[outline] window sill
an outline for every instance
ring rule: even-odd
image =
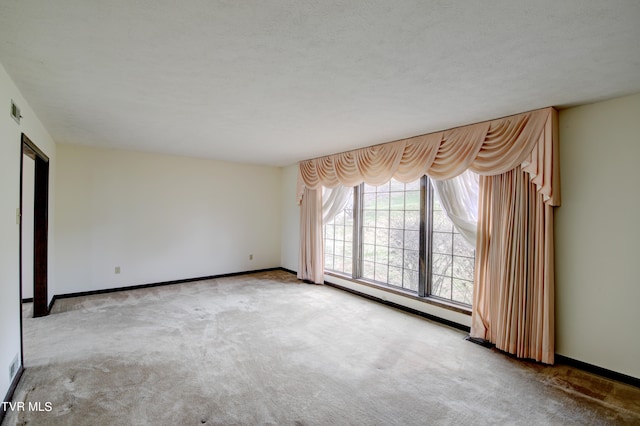
[[[431,297],[420,297],[410,292],[400,289],[386,286],[363,280],[354,279],[346,275],[339,274],[334,272],[325,271],[325,275],[331,276],[357,284],[373,288],[417,301],[453,311],[466,315],[471,316],[471,308]]]

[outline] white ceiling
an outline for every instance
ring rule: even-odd
[[[99,1],[77,0],[2,0],[0,4],[0,61],[57,142],[105,146],[273,165],[288,165],[297,161],[548,106],[567,106],[640,92],[640,0],[552,0],[430,1],[366,0],[333,1],[287,0],[136,0]]]

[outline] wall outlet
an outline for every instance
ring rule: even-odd
[[[249,260],[253,260],[253,254],[250,254],[249,256]]]
[[[115,274],[120,274],[121,270],[122,269],[118,266],[116,266],[115,269]]]
[[[19,361],[18,354],[16,354],[14,358],[9,367],[9,381],[11,382],[15,376],[18,370],[19,366]]]

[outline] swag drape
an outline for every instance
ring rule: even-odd
[[[504,192],[496,190],[491,202],[487,198],[493,187],[492,181],[481,177],[478,231],[476,246],[476,267],[471,335],[492,341],[501,349],[548,363],[553,363],[553,252],[552,207],[560,204],[560,196],[557,145],[557,112],[551,107],[508,117],[301,162],[299,169],[297,197],[302,206],[300,263],[306,267],[299,271],[299,277],[317,282],[323,282],[321,215],[321,188],[341,185],[351,187],[364,182],[373,185],[383,184],[393,177],[401,182],[410,182],[426,174],[435,179],[451,179],[468,169],[482,176],[499,176],[516,169],[513,173],[524,173],[545,209],[545,221],[529,221],[519,232],[508,232],[523,219],[519,216],[532,209],[538,214],[539,209],[531,203],[509,218],[500,221],[502,235],[494,228],[496,209],[490,207],[501,203]],[[522,259],[528,254],[523,245],[531,233],[541,236],[537,244],[525,246],[536,253],[537,259],[545,259],[542,273],[527,275],[529,264]],[[498,308],[493,300],[505,301],[518,285],[517,274],[525,277],[523,282],[526,289],[521,297],[512,298],[505,308],[511,312],[505,317],[517,319],[505,325],[495,312]],[[540,345],[546,348],[524,352],[516,349],[531,342],[531,332],[542,326]],[[503,340],[496,338],[498,332],[496,322],[507,329],[501,334],[509,336]],[[511,261],[515,272],[503,273],[500,267]],[[303,218],[321,223],[316,227],[303,222]],[[541,303],[529,294],[541,294],[545,300]],[[522,197],[520,186],[515,197]],[[317,209],[313,215],[306,212],[310,209]],[[501,257],[508,250],[511,257]],[[539,320],[544,324],[529,325]]]

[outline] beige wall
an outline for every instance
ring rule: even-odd
[[[55,235],[52,224],[54,220],[55,188],[56,147],[53,141],[1,64],[0,66],[0,394],[4,397],[10,385],[9,366],[14,358],[20,351],[20,301],[19,278],[20,274],[19,259],[19,226],[16,222],[16,211],[20,206],[20,195],[21,133],[25,133],[50,159],[49,220],[49,293],[50,299],[55,291],[54,270],[54,251]],[[23,117],[19,125],[12,119],[9,113],[12,98],[20,108]]]
[[[562,206],[556,210],[555,234],[556,238],[556,307],[557,353],[582,361],[638,378],[640,377],[640,343],[638,327],[640,321],[640,194],[640,94],[568,109],[560,112],[560,137]]]
[[[56,213],[58,294],[95,290],[267,268],[280,266],[281,186],[281,168],[246,165],[184,157],[58,144],[58,200]],[[115,274],[115,266],[121,267],[121,274]]]
[[[296,164],[283,168],[282,179],[282,225],[281,248],[282,257],[281,260],[281,266],[290,270],[297,272],[298,268],[299,238],[299,207],[296,202],[296,193],[298,165]]]

